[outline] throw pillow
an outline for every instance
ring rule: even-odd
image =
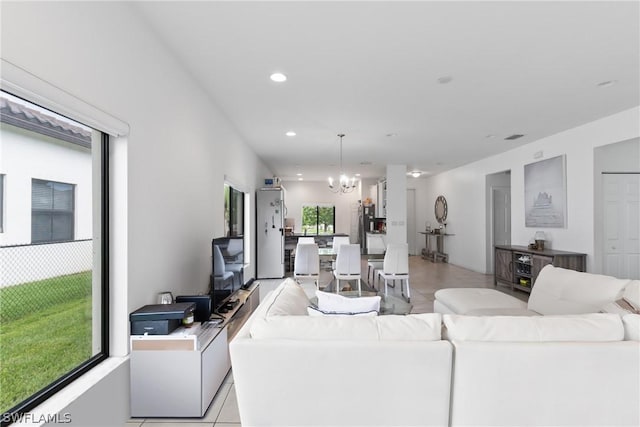
[[[635,309],[636,313],[640,311],[640,280],[632,280],[625,288],[622,298]]]
[[[318,309],[324,312],[345,313],[355,313],[368,312],[374,310],[379,312],[381,297],[379,296],[363,297],[346,297],[336,294],[319,291],[316,291],[318,302]]]
[[[640,311],[637,309],[630,303],[626,299],[622,298],[614,302],[611,302],[605,305],[600,312],[605,313],[613,313],[621,315],[630,314],[640,314]]]
[[[307,313],[306,307],[309,305],[309,300],[305,292],[301,286],[291,278],[288,278],[274,290],[274,296],[265,314],[268,317],[272,316],[293,315],[306,315]]]

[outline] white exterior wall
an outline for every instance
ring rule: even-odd
[[[0,246],[31,244],[31,208],[32,178],[73,184],[75,201],[74,240],[92,239],[92,214],[91,151],[63,141],[3,123],[0,129],[0,173],[5,174],[4,232],[0,234]]]

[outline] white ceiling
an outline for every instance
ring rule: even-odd
[[[639,105],[640,46],[639,2],[336,2],[170,2],[137,2],[133,7],[202,87],[274,173],[286,181],[301,173],[306,180],[323,180],[338,173],[339,144],[338,133],[344,133],[344,171],[366,177],[383,177],[386,164],[406,164],[409,169],[438,173]],[[288,75],[288,82],[276,84],[268,76],[277,70]],[[526,135],[516,141],[503,140],[514,133]],[[614,86],[599,88],[598,83],[617,80]],[[440,84],[438,78],[451,76],[449,84]],[[287,130],[295,130],[297,137],[284,136]]]

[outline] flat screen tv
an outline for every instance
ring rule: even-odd
[[[244,285],[244,241],[243,236],[214,238],[212,241],[212,261],[211,288],[212,310],[218,312],[226,312],[230,297],[234,292]]]

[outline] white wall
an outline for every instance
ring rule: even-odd
[[[524,165],[539,160],[534,158],[534,152],[543,151],[543,160],[566,153],[567,169],[568,224],[566,228],[555,228],[543,229],[553,249],[581,252],[587,254],[587,271],[594,271],[594,230],[596,226],[594,216],[594,148],[638,137],[640,133],[639,106],[557,134],[495,156],[490,157],[438,175],[428,178],[425,185],[426,198],[431,204],[440,193],[448,200],[448,232],[456,235],[447,239],[447,250],[450,262],[480,272],[486,272],[486,175],[511,169],[512,221],[511,242],[515,245],[526,245],[537,229],[525,227],[524,208]],[[433,219],[433,214],[429,213],[422,221]]]
[[[129,4],[118,2],[14,2],[3,3],[1,19],[2,58],[122,120],[130,125],[125,156],[119,148],[118,159],[126,158],[126,206],[128,235],[125,242],[111,252],[128,253],[127,292],[122,296],[122,281],[112,284],[116,300],[127,307],[120,307],[112,328],[112,348],[128,349],[126,315],[140,306],[154,302],[159,291],[170,290],[176,295],[207,291],[210,270],[210,240],[223,232],[223,184],[225,174],[250,191],[258,187],[264,177],[273,175],[246,145],[218,108],[175,59],[137,17],[136,12]],[[128,397],[129,390],[118,382],[103,381],[108,395]],[[120,402],[106,400],[94,408],[97,418],[101,412],[121,412],[115,407]],[[251,265],[249,271],[254,274],[255,266]]]
[[[335,193],[329,190],[328,183],[323,181],[287,181],[282,183],[283,187],[286,189],[285,202],[287,210],[285,217],[295,219],[295,224],[294,233],[302,233],[302,205],[328,204],[335,206],[335,232],[340,233],[349,234],[351,230],[351,209],[362,198],[359,185],[353,192],[345,194]],[[358,235],[351,235],[351,241],[355,242]]]
[[[387,165],[386,170],[386,244],[392,243],[396,244],[407,243],[407,186],[406,165]]]

